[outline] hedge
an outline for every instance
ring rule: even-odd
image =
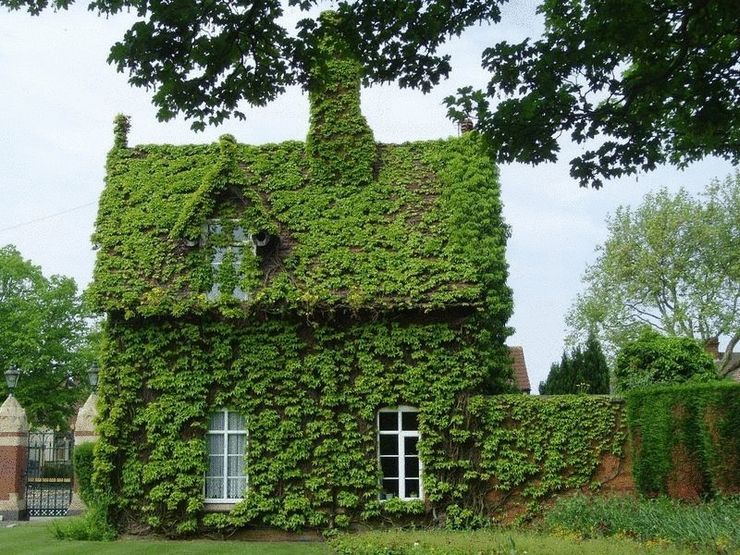
[[[740,384],[731,382],[718,382],[713,384],[679,385],[637,389],[627,395],[627,413],[633,448],[633,469],[636,486],[641,493],[648,495],[666,494],[680,498],[696,498],[722,494],[735,494],[740,492],[740,475],[738,468],[740,455]]]

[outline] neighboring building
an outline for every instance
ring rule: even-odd
[[[470,464],[443,435],[471,394],[511,390],[511,357],[505,343],[512,306],[504,252],[508,230],[502,219],[496,169],[474,132],[447,140],[378,145],[359,110],[360,71],[339,40],[328,37],[310,84],[311,124],[307,141],[246,147],[225,136],[216,145],[127,145],[128,122],[119,118],[94,236],[98,254],[91,297],[108,316],[100,387],[98,477],[109,486],[119,520],[132,527],[144,525],[169,533],[191,532],[202,527],[264,525],[285,528],[340,526],[379,515],[382,499],[426,499],[427,509],[450,501],[448,475]],[[513,347],[518,388],[529,389],[521,348]]]
[[[523,347],[519,346],[510,346],[509,351],[513,361],[513,379],[517,389],[528,394],[531,392],[531,388],[523,350]]]
[[[725,352],[719,352],[719,339],[715,337],[707,340],[705,346],[706,350],[714,360],[718,367],[720,367],[725,356]],[[728,376],[735,381],[740,381],[740,353],[736,352],[731,352],[729,359],[729,363],[736,368],[729,373]]]

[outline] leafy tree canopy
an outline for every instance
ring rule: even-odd
[[[635,341],[627,343],[618,353],[615,364],[616,389],[623,392],[639,387],[660,384],[667,384],[684,382],[690,379],[694,381],[711,381],[717,379],[714,362],[700,342],[686,337],[665,336],[646,326]]]
[[[560,364],[553,362],[546,381],[539,384],[539,394],[544,395],[587,393],[592,394],[609,394],[609,369],[599,341],[594,335],[590,334],[584,346],[578,346],[569,352],[564,351]]]
[[[567,317],[572,341],[594,330],[604,341],[612,353],[636,338],[645,324],[667,335],[690,337],[705,342],[720,335],[731,338],[726,350],[731,353],[740,336],[740,171],[723,182],[713,181],[697,199],[681,189],[675,195],[663,189],[654,194],[648,194],[638,208],[621,207],[607,220],[609,236],[605,243],[598,247],[599,257],[585,272],[586,291],[578,297]],[[737,362],[725,357],[720,373],[727,374],[737,367]]]
[[[604,179],[651,169],[666,162],[682,166],[710,154],[738,162],[740,150],[740,4],[734,0],[661,2],[653,0],[577,0],[570,2],[543,0],[539,8],[547,26],[543,37],[514,44],[499,42],[484,50],[481,65],[492,74],[486,89],[463,88],[447,101],[452,118],[474,116],[499,162],[517,161],[536,164],[558,158],[558,137],[567,133],[576,143],[588,143],[590,149],[571,161],[571,174],[583,185],[601,186]],[[231,117],[244,118],[239,101],[260,106],[272,100],[293,84],[309,85],[309,72],[322,32],[315,8],[327,3],[319,0],[263,0],[259,2],[196,0],[151,3],[145,0],[92,0],[88,9],[106,16],[133,9],[140,18],[111,49],[108,61],[129,75],[132,85],[153,89],[159,119],[168,120],[180,113],[191,120],[196,131]],[[450,73],[450,57],[438,51],[447,40],[475,24],[500,22],[502,1],[450,0],[341,0],[331,4],[340,16],[340,28],[364,66],[365,83],[398,81],[399,85],[427,91]],[[49,8],[66,9],[75,0],[0,0],[0,5],[37,14]],[[289,7],[304,13],[295,26],[286,25],[285,10]]]
[[[24,259],[13,246],[0,247],[0,374],[15,364],[22,372],[14,394],[25,409],[32,426],[66,429],[75,404],[87,391],[86,371],[92,359],[92,349],[87,337],[88,327],[84,318],[82,303],[73,279],[61,276],[44,277],[39,267]],[[4,378],[0,387],[0,394],[3,398],[8,394]]]

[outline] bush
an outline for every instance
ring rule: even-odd
[[[709,381],[718,379],[715,363],[699,342],[690,338],[662,335],[650,328],[645,328],[638,339],[625,345],[617,356],[614,369],[617,390],[623,392],[639,387],[661,384],[665,385],[685,382],[691,378],[698,381]]]
[[[75,474],[77,481],[80,496],[87,506],[93,501],[94,496],[94,492],[92,484],[92,477],[94,470],[94,442],[87,442],[76,446],[73,455]]]
[[[116,538],[117,532],[110,522],[108,516],[108,508],[111,504],[108,496],[94,488],[92,479],[94,470],[94,443],[88,442],[75,447],[73,459],[79,494],[87,507],[86,511],[83,516],[52,522],[52,530],[55,536],[59,539],[90,541],[110,541]]]
[[[108,522],[107,505],[100,503],[88,505],[87,511],[82,516],[57,520],[52,522],[52,532],[57,539],[83,541],[111,541],[116,538],[117,533],[113,526]]]
[[[632,391],[627,397],[627,413],[633,448],[633,472],[637,489],[645,495],[667,494],[674,497],[691,498],[719,494],[730,495],[740,493],[740,474],[737,470],[740,463],[740,384],[724,381],[707,384],[655,387]]]
[[[581,495],[558,502],[545,516],[545,525],[551,532],[560,533],[567,531],[586,538],[606,537],[615,535],[626,536],[645,542],[657,542],[666,541],[698,548],[708,548],[722,552],[732,552],[740,547],[740,497],[720,498],[712,502],[700,504],[687,504],[665,498],[649,499],[637,499],[629,497],[591,498]]]

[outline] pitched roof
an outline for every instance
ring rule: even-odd
[[[237,145],[228,137],[213,145],[152,145],[114,149],[109,156],[106,186],[101,198],[94,242],[99,249],[92,294],[99,308],[133,315],[178,314],[207,310],[213,306],[206,294],[212,285],[211,264],[214,246],[202,243],[203,226],[211,218],[222,216],[238,220],[251,234],[266,230],[279,236],[279,248],[268,261],[259,258],[249,275],[250,298],[243,302],[228,298],[222,303],[269,310],[357,308],[435,308],[454,305],[481,306],[494,286],[506,284],[504,251],[507,229],[502,222],[496,171],[474,134],[447,140],[377,145],[374,180],[361,187],[321,188],[311,181],[304,143],[296,142],[257,146]]]
[[[529,393],[531,388],[522,346],[509,346],[509,353],[513,360],[513,377],[516,387],[520,390]]]

